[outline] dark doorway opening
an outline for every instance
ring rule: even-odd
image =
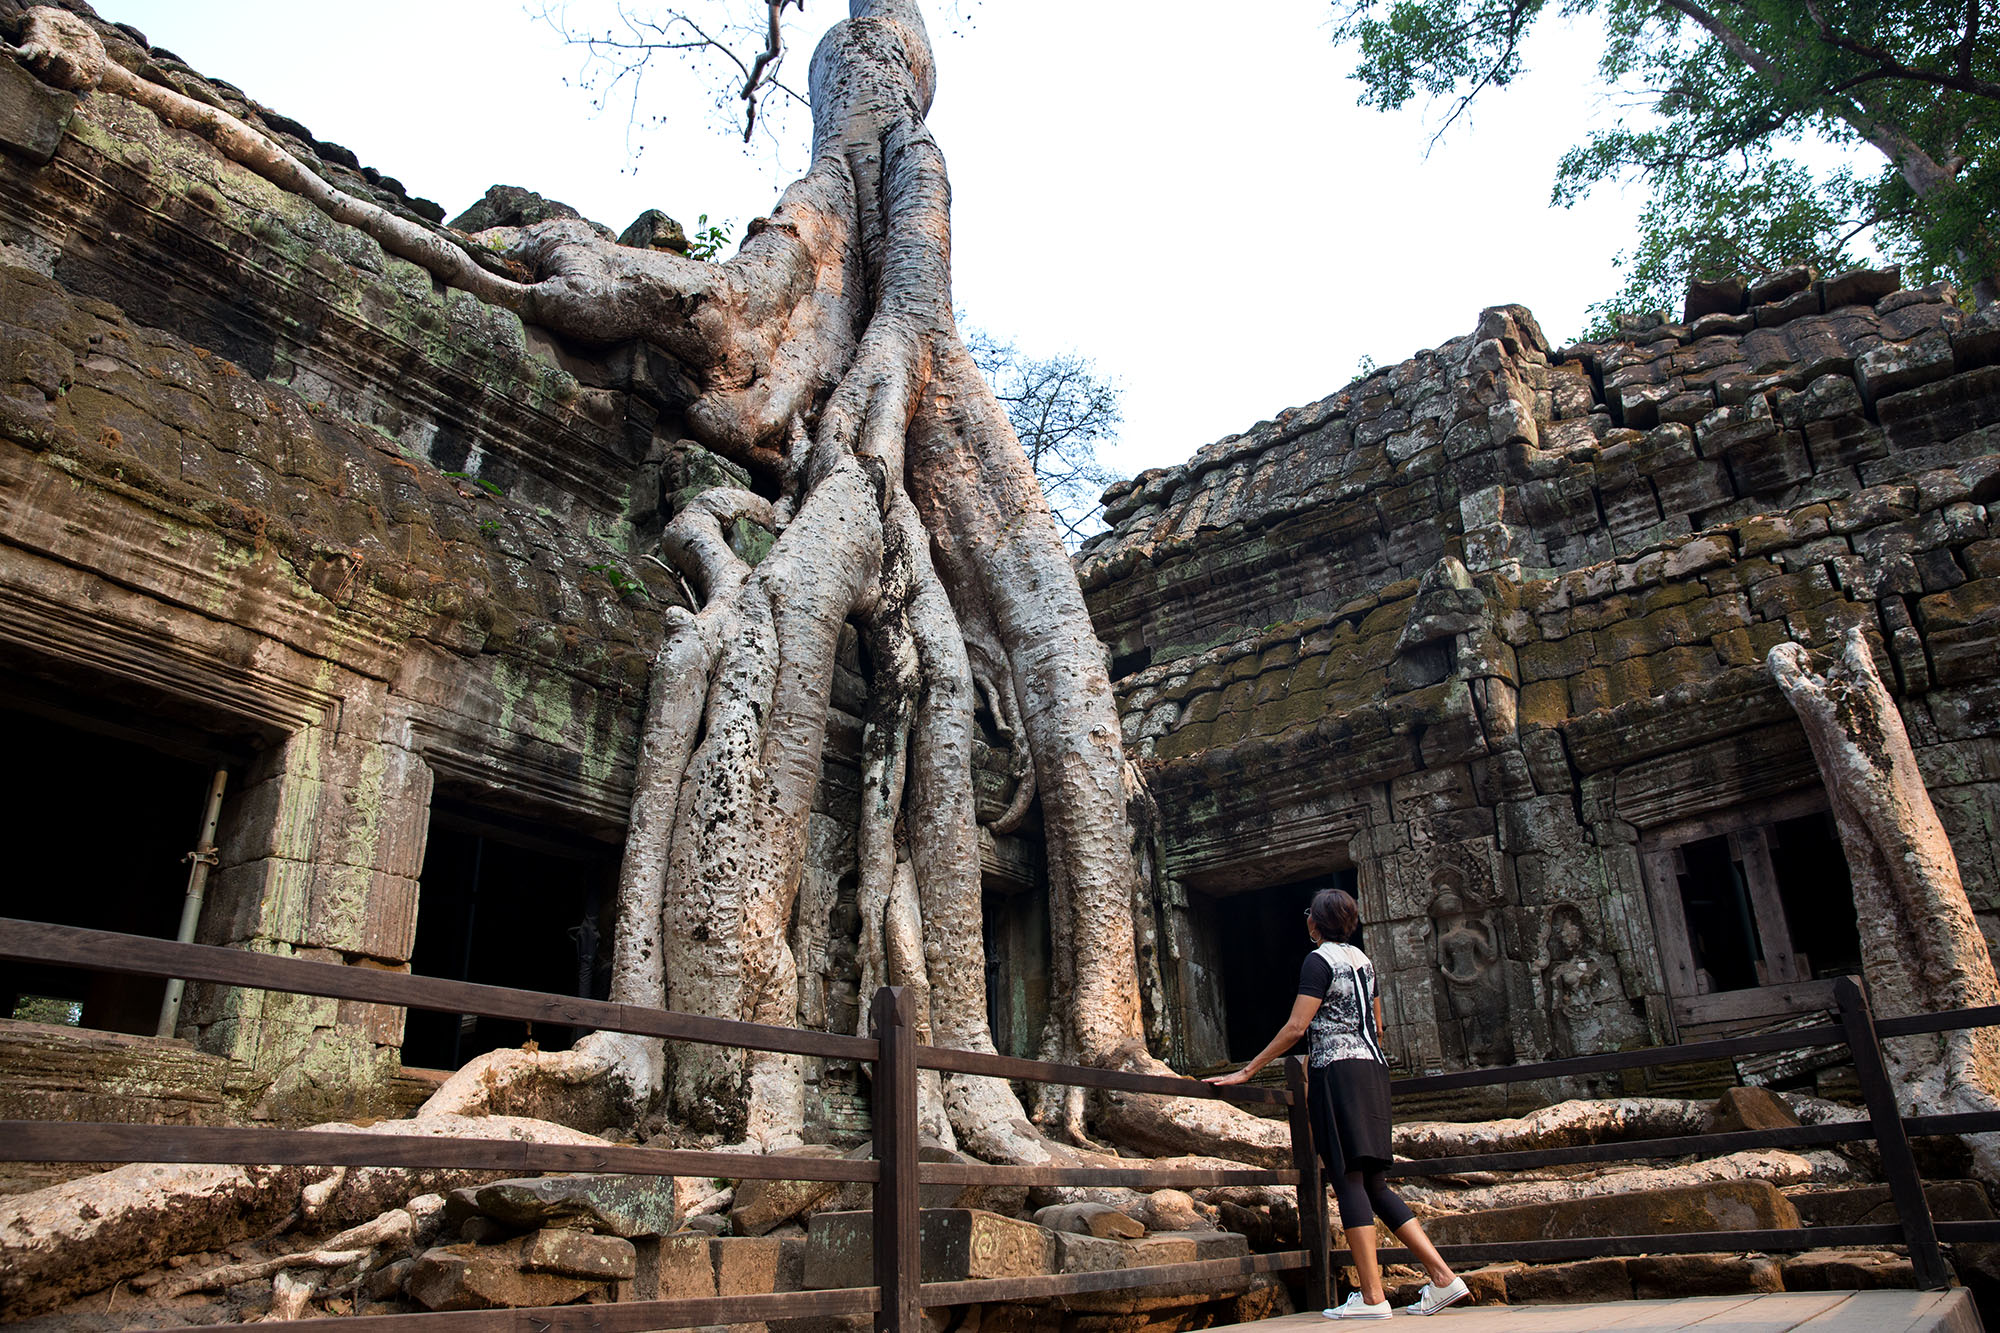
[[[13,757],[0,781],[0,831],[9,849],[10,868],[0,879],[0,916],[170,939],[178,930],[189,875],[188,853],[194,850],[216,761],[157,749],[132,729],[106,722],[113,735],[41,713],[0,708],[0,722]],[[0,1016],[150,1036],[156,1032],[166,983],[163,979],[107,974],[43,964],[0,963]]]
[[[1689,843],[1681,849],[1683,865],[1678,885],[1696,966],[1706,972],[1712,989],[1718,991],[1742,989],[1762,984],[1760,966],[1765,960],[1764,942],[1758,928],[1743,865],[1732,855],[1727,837],[1713,837]]]
[[[1045,882],[1033,888],[985,889],[982,896],[982,921],[989,1025],[998,1053],[1023,1058],[1037,1057],[1049,1008],[1051,935]]]
[[[1235,894],[1217,903],[1218,958],[1229,1060],[1243,1061],[1255,1056],[1283,1025],[1295,1002],[1300,964],[1311,947],[1304,916],[1316,893],[1329,887],[1355,892],[1356,873],[1350,868],[1306,880]],[[1353,942],[1363,945],[1359,934]]]
[[[1817,979],[1857,974],[1861,971],[1861,953],[1849,871],[1831,812],[1824,811],[1774,823],[1768,830],[1769,851],[1793,947],[1807,974]]]
[[[434,801],[422,874],[412,971],[421,975],[594,999],[608,996],[611,929],[620,849],[553,826],[446,798]],[[522,1021],[414,1010],[408,1012],[403,1050],[405,1066],[454,1069],[478,1054],[534,1040],[547,1049],[564,1049],[587,1029],[533,1027]]]
[[[1700,985],[1715,992],[1850,974],[1860,970],[1860,946],[1849,872],[1831,815],[1824,810],[1686,842],[1669,852],[1689,944]]]

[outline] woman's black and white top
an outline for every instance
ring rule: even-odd
[[[1360,949],[1350,945],[1325,942],[1308,955],[1302,966],[1297,993],[1319,998],[1322,1002],[1309,1027],[1309,1065],[1320,1069],[1340,1060],[1371,1060],[1386,1064],[1375,1022],[1376,981],[1374,965]]]

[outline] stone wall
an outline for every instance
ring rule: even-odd
[[[686,587],[652,556],[667,517],[706,487],[751,479],[683,438],[692,377],[652,345],[575,346],[457,291],[126,101],[57,93],[0,59],[0,707],[39,710],[231,770],[199,940],[361,967],[410,967],[434,797],[614,849],[624,834],[638,719],[666,608],[688,604]],[[298,1120],[403,1110],[425,1084],[399,1072],[405,1015],[396,1009],[197,985],[183,1006],[179,1042],[99,1041],[48,1031],[42,1063],[128,1064],[129,1115],[151,1118],[147,1079],[185,1054],[219,1090],[203,1117]],[[852,866],[863,680],[851,635],[843,653],[793,944],[801,966],[800,1024],[852,1032],[861,1021]],[[442,233],[442,210],[224,81],[202,76],[131,28],[96,22],[113,58],[144,77],[233,112],[342,189]],[[866,1135],[865,1101],[852,1066],[809,1069],[814,1130],[833,1140]],[[989,889],[1032,897],[1041,873],[1035,832],[983,842]],[[459,222],[468,230],[568,209],[504,186]],[[1015,781],[1004,743],[975,754],[984,816],[1006,809]],[[0,1097],[49,1111],[51,1082],[0,1086]],[[13,35],[22,0],[0,0],[0,35]],[[769,534],[737,534],[747,559],[768,548]],[[90,860],[64,868],[90,894]]]
[[[2000,936],[2000,672],[2000,543],[1988,508],[2000,499],[2000,310],[1966,314],[1947,290],[1898,291],[1894,273],[1861,271],[1822,281],[1799,269],[1760,285],[1696,292],[1686,322],[1631,321],[1619,341],[1552,350],[1523,308],[1488,309],[1473,332],[1106,492],[1110,530],[1085,547],[1078,568],[1118,680],[1126,733],[1164,810],[1167,874],[1156,905],[1175,957],[1190,958],[1188,895],[1232,895],[1349,868],[1356,872],[1370,952],[1384,969],[1391,1047],[1408,1071],[1525,1061],[1664,1039],[1753,1013],[1755,993],[1812,970],[1772,937],[1752,988],[1724,987],[1695,964],[1674,886],[1679,850],[1724,837],[1754,897],[1777,835],[1824,804],[1803,735],[1762,664],[1778,641],[1825,647],[1859,624],[1893,684],[1982,923]],[[1212,1044],[1181,1052],[1195,1066],[1221,1060]],[[1213,1002],[1184,977],[1186,1009]]]

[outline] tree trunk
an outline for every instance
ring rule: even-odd
[[[1803,646],[1783,643],[1771,650],[1766,664],[1802,722],[1825,786],[1851,877],[1866,980],[1877,1013],[1896,1016],[2000,1003],[2000,991],[1988,949],[1963,888],[1954,854],[1933,807],[1899,711],[1876,669],[1864,633],[1850,628],[1834,658],[1817,672]],[[1990,1028],[1886,1041],[1884,1054],[1904,1104],[1915,1114],[2000,1109],[2000,1038]],[[1979,1148],[1990,1180],[1996,1163],[1991,1142]]]
[[[703,603],[675,622],[654,663],[619,891],[612,999],[772,1023],[798,1022],[798,982],[787,933],[802,875],[841,625],[861,628],[872,668],[859,848],[866,980],[912,984],[926,1000],[920,1021],[939,1043],[988,1052],[970,760],[974,697],[983,689],[1016,724],[1046,831],[1058,973],[1067,983],[1053,1049],[1091,1064],[1163,1071],[1146,1053],[1133,929],[1136,875],[1115,699],[1069,558],[1014,432],[973,363],[953,321],[949,285],[949,183],[925,121],[936,75],[916,0],[853,0],[850,18],[829,30],[812,59],[813,164],[726,264],[608,244],[574,220],[485,236],[536,277],[520,284],[487,272],[455,238],[349,201],[253,128],[109,63],[87,22],[55,10],[32,10],[23,55],[49,81],[130,97],[449,281],[565,336],[596,344],[641,337],[680,359],[701,388],[686,417],[699,442],[749,467],[761,493],[710,491],[674,519],[663,546]],[[797,1059],[662,1044],[599,1033],[567,1052],[484,1056],[449,1082],[426,1112],[508,1109],[597,1127],[615,1099],[629,1118],[659,1094],[687,1126],[773,1148],[796,1142],[804,1124]],[[1222,1148],[1261,1161],[1283,1157],[1284,1129],[1211,1101],[1123,1097],[1103,1101],[1104,1120],[1159,1152]],[[1000,1160],[1045,1161],[1063,1154],[1034,1131],[1005,1082],[957,1076],[925,1085],[935,1131]],[[778,539],[754,571],[731,553],[721,532],[740,517],[766,524]]]

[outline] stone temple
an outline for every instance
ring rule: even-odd
[[[1628,321],[1617,341],[1553,349],[1524,308],[1487,309],[1466,335],[1119,486],[1076,566],[1116,678],[1127,742],[1160,807],[1151,898],[1138,922],[1151,1044],[1193,1073],[1251,1055],[1289,1004],[1291,975],[1250,961],[1297,952],[1303,901],[1329,883],[1355,889],[1385,985],[1391,1058],[1412,1074],[1688,1040],[1766,1022],[1798,986],[1859,968],[1856,917],[1820,774],[1764,657],[1786,640],[1823,650],[1859,626],[1897,699],[1982,926],[2000,928],[2000,319],[1884,272],[1794,273],[1696,291],[1682,320]],[[11,762],[0,915],[173,937],[208,792],[224,785],[198,941],[276,954],[582,995],[601,994],[639,711],[666,613],[690,594],[650,553],[668,516],[730,467],[685,441],[686,375],[657,347],[576,348],[458,292],[119,98],[72,99],[0,59],[0,713]],[[404,1112],[477,1052],[570,1032],[193,984],[161,1037],[162,982],[12,963],[0,971],[0,1117],[287,1123]],[[858,1017],[852,834],[862,677],[851,655],[820,788],[814,859],[791,930],[805,981],[797,1023],[852,1032]],[[1034,818],[983,840],[989,1010],[1003,1050],[1033,1054],[1050,993],[1044,857]],[[105,25],[120,63],[260,126],[341,189],[428,224],[443,212],[283,115]],[[866,1102],[853,1067],[811,1068],[810,1128],[835,1143],[866,1136]],[[1007,811],[1016,783],[998,730],[982,755],[982,815]],[[559,208],[518,190],[493,194],[467,230]],[[1842,1073],[1800,1059],[1758,1076],[1830,1092]],[[753,556],[770,535],[745,524],[734,541]]]

